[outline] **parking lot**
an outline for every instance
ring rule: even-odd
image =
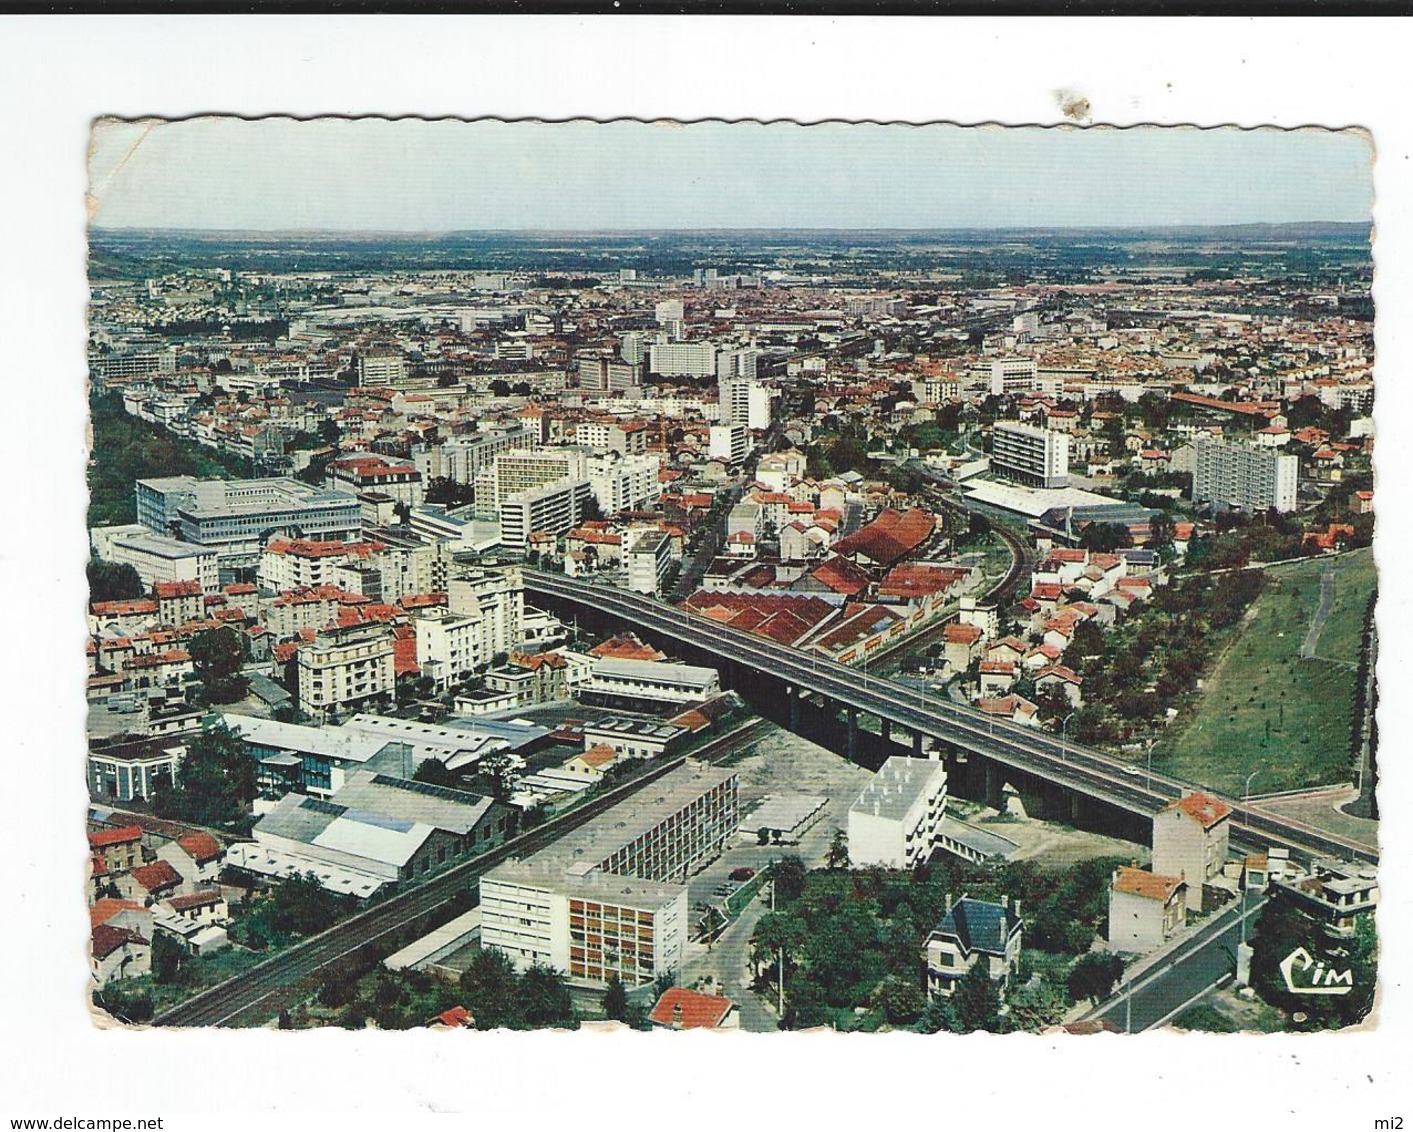
[[[823,811],[802,834],[798,844],[760,846],[754,838],[737,841],[717,860],[689,880],[690,900],[694,908],[700,904],[719,904],[743,882],[729,879],[733,871],[747,868],[759,871],[786,854],[799,855],[810,868],[821,867],[836,829],[847,829],[847,810],[871,777],[871,773],[812,743],[772,724],[752,746],[728,765],[738,773],[740,806],[742,821],[768,795],[795,794],[819,795],[829,799]]]

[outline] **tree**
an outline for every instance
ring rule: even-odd
[[[1079,540],[1079,547],[1097,552],[1110,553],[1118,549],[1133,546],[1133,540],[1128,528],[1124,524],[1092,522],[1082,530]]]
[[[352,907],[351,899],[326,890],[311,871],[303,876],[293,876],[277,884],[269,901],[268,914],[269,925],[277,933],[305,936],[317,934],[329,928]]]
[[[115,980],[93,993],[93,1002],[122,1023],[141,1024],[150,1021],[155,1013],[151,995],[146,989],[124,986],[122,982]]]
[[[247,684],[240,672],[248,654],[247,638],[229,625],[205,630],[193,635],[188,648],[207,700],[212,703],[231,703],[243,698],[247,690]]]
[[[1123,960],[1115,954],[1090,951],[1081,955],[1069,972],[1067,986],[1071,998],[1077,1002],[1086,998],[1095,1004],[1110,994],[1122,975],[1124,967]]]
[[[514,784],[515,775],[513,762],[509,753],[504,751],[495,751],[484,756],[477,762],[475,780],[477,788],[499,800],[508,799]]]
[[[446,763],[438,758],[427,758],[420,763],[413,774],[413,781],[451,788],[456,788],[459,784],[459,778],[456,773],[448,769]]]
[[[849,856],[847,840],[847,835],[843,829],[836,829],[826,855],[826,864],[829,869],[836,870],[847,867],[849,863]]]
[[[626,992],[619,976],[615,972],[609,979],[603,1002],[604,1013],[607,1018],[618,1021],[626,1021],[628,1004]]]
[[[1376,976],[1377,940],[1372,914],[1360,918],[1352,935],[1341,936],[1304,911],[1292,899],[1278,894],[1266,904],[1255,924],[1250,983],[1264,1001],[1288,1013],[1304,1015],[1303,1020],[1294,1024],[1301,1029],[1326,1029],[1352,1025],[1362,1020],[1372,1007]],[[1353,990],[1341,995],[1308,995],[1289,991],[1280,964],[1300,948],[1329,970],[1339,973],[1350,971]],[[1296,968],[1291,972],[1297,983],[1303,970]]]
[[[524,1025],[532,1027],[554,1026],[578,1029],[578,1019],[574,1012],[574,1004],[569,997],[569,986],[560,972],[537,962],[520,977],[520,999],[523,1010]]]
[[[890,976],[882,983],[875,1001],[891,1025],[911,1024],[917,1021],[926,1007],[927,1001],[919,986],[914,982],[898,976]]]
[[[478,1030],[489,1030],[499,1028],[524,1028],[518,981],[513,963],[503,952],[493,948],[478,950],[460,979],[460,986]]]
[[[143,593],[143,583],[136,569],[128,563],[116,564],[94,557],[88,561],[87,576],[91,601],[96,603],[140,598]]]
[[[249,755],[238,733],[221,723],[189,739],[174,781],[162,780],[154,793],[153,806],[157,816],[222,828],[241,827],[248,819],[246,808],[258,792],[255,759]]]
[[[803,861],[797,856],[792,854],[782,858],[773,865],[773,878],[777,903],[789,903],[799,899],[803,893],[807,871]]]
[[[955,1033],[968,1033],[978,1030],[1000,1033],[1008,1027],[1000,1013],[1002,1001],[999,985],[990,978],[987,962],[979,959],[960,980],[949,1001],[944,1015],[948,1029]]]
[[[151,967],[154,981],[160,985],[178,982],[185,955],[184,949],[166,933],[154,933],[151,952]]]

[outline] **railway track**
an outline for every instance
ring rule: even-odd
[[[473,886],[484,873],[509,859],[532,854],[603,813],[683,764],[687,757],[717,762],[758,736],[769,724],[758,718],[712,740],[695,752],[665,761],[646,774],[504,843],[500,846],[367,909],[162,1013],[153,1022],[163,1027],[261,1025],[314,993],[324,974],[355,954],[384,958],[406,943],[401,933],[456,894]]]

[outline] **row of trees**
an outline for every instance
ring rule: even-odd
[[[92,433],[89,473],[90,498],[87,523],[89,527],[135,522],[134,481],[140,478],[187,475],[209,478],[234,478],[249,472],[241,459],[180,440],[161,426],[124,413],[121,393],[111,392],[90,397],[90,417]]]

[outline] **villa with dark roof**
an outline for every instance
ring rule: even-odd
[[[1003,992],[1020,959],[1022,932],[1019,905],[1012,907],[1005,896],[998,904],[964,896],[954,904],[949,894],[945,914],[926,940],[923,956],[927,969],[926,989],[929,999],[952,996],[959,982],[978,964],[984,964],[990,978],[1001,984]]]

